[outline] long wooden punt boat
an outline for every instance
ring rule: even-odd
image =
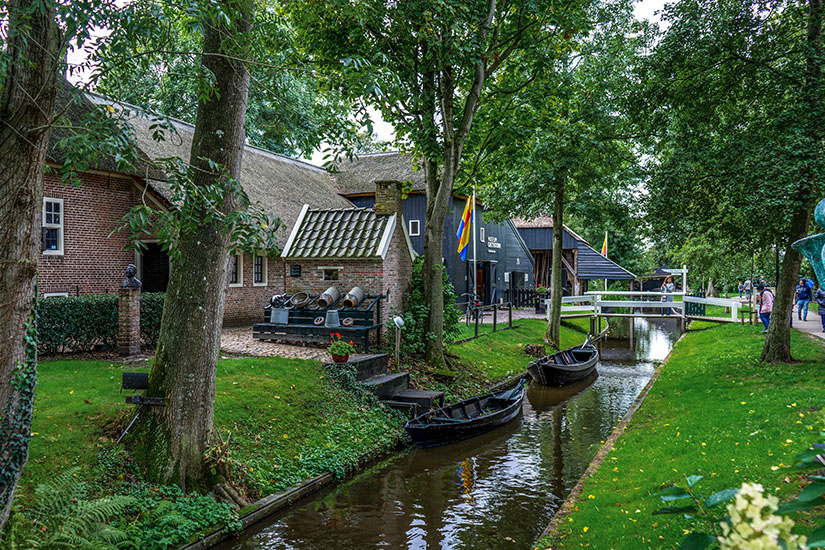
[[[599,359],[599,352],[591,342],[591,336],[588,336],[585,342],[580,346],[566,349],[551,355],[540,358],[530,363],[527,370],[533,380],[541,384],[551,386],[562,386],[585,378],[593,372]]]
[[[509,390],[491,393],[462,401],[421,415],[405,423],[405,428],[416,445],[420,447],[433,447],[471,438],[487,432],[512,420],[520,413],[525,393],[525,379],[521,379],[515,387]]]

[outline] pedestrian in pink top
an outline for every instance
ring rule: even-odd
[[[771,290],[760,284],[757,287],[758,295],[758,301],[760,305],[760,317],[765,327],[762,333],[767,333],[774,301],[774,295]]]

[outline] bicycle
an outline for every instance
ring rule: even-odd
[[[476,319],[480,314],[479,322],[483,323],[484,311],[480,309],[482,303],[476,294],[471,292],[472,293],[465,293],[461,294],[462,298],[466,297],[467,299],[465,309],[465,323],[468,328]]]

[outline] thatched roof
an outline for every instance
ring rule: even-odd
[[[279,217],[287,234],[298,218],[304,204],[308,204],[314,208],[352,208],[352,203],[340,196],[326,170],[316,166],[249,145],[246,145],[243,155],[240,182],[253,203],[258,203],[265,210]],[[158,141],[153,138],[152,120],[144,116],[132,115],[129,120],[136,132],[139,146],[153,159],[178,157],[188,162],[194,133],[194,125],[176,119],[166,119],[174,126],[175,134],[165,133],[166,140]],[[116,108],[121,107],[136,113],[142,111],[135,106],[113,104]],[[164,184],[153,180],[152,185],[163,193]],[[98,96],[91,96],[94,101],[111,103],[108,99]],[[165,192],[168,198],[168,188]]]
[[[389,152],[385,153],[376,153],[362,154],[351,161],[345,160],[338,164],[334,173],[334,178],[339,192],[344,196],[375,193],[375,181],[394,181],[409,182],[414,190],[426,190],[426,184],[423,169],[417,166],[409,157],[397,152]]]
[[[72,131],[64,126],[82,128],[87,126],[89,122],[97,117],[106,117],[105,113],[84,94],[64,79],[60,79],[57,84],[57,88],[55,100],[55,113],[62,113],[55,127],[51,129],[46,161],[61,165],[65,163],[66,157],[66,152],[60,145],[60,141],[70,136]],[[163,177],[162,173],[154,167],[148,155],[139,146],[137,151],[138,159],[137,164],[126,172],[140,177],[157,178]],[[112,172],[123,172],[113,157],[109,155],[101,155],[90,167],[94,169]]]

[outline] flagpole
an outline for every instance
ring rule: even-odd
[[[604,257],[606,258],[608,257],[607,240],[607,231],[605,231],[604,246]],[[608,290],[607,285],[608,287],[607,278],[605,278],[604,283],[605,291],[607,291]]]
[[[482,301],[477,292],[477,249],[476,220],[476,195],[475,184],[473,184],[472,207],[472,213],[471,218],[472,222],[473,258],[473,292],[477,300]]]

